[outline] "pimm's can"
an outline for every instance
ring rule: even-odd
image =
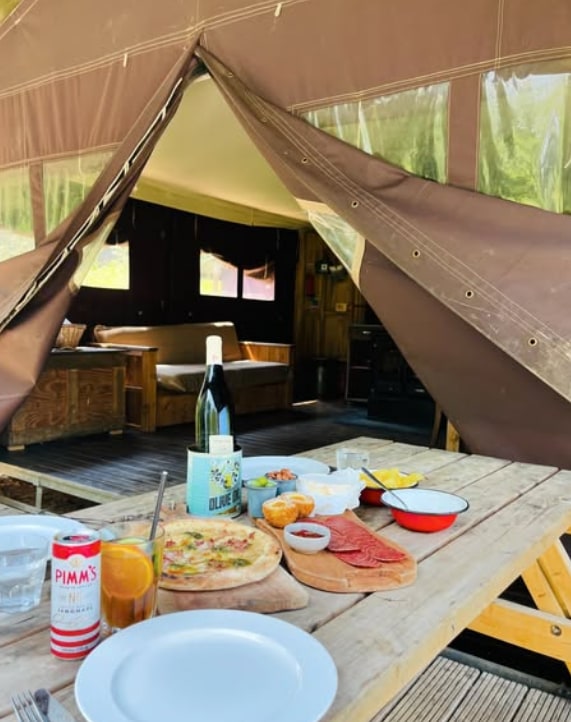
[[[101,540],[98,532],[86,529],[72,533],[60,533],[55,536],[52,545],[51,576],[51,613],[50,646],[52,654],[60,659],[75,660],[85,657],[98,643],[100,636],[100,596]]]

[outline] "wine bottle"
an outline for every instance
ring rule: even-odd
[[[222,338],[216,334],[206,337],[206,369],[202,385],[197,400],[195,415],[195,449],[200,452],[207,453],[217,452],[221,450],[220,445],[216,449],[212,449],[211,436],[222,436],[226,439],[216,439],[226,443],[226,450],[231,452],[233,448],[233,404],[231,395],[225,380],[222,362]]]

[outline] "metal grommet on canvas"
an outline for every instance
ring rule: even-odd
[[[418,258],[422,255],[421,254],[420,250],[416,249],[415,248],[412,252],[412,257],[414,258]]]
[[[535,347],[537,344],[538,346],[538,340],[534,337],[532,337],[528,339],[528,345],[531,347]]]
[[[352,200],[351,207],[353,208],[357,208],[359,206],[359,202],[355,200],[353,202]]]
[[[474,296],[474,292],[471,290],[467,290],[465,293],[465,297],[468,299],[472,299]]]

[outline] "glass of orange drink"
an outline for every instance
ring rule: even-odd
[[[111,633],[151,617],[156,613],[158,584],[161,573],[165,536],[163,526],[158,525],[153,539],[149,540],[151,521],[145,520],[134,520],[108,524],[101,532],[101,607],[103,628],[106,633]]]

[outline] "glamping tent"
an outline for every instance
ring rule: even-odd
[[[1,0],[0,55],[0,233],[11,234],[10,251],[0,265],[0,421],[6,421],[33,384],[88,265],[111,230],[129,195],[251,224],[312,224],[336,253],[409,362],[472,451],[563,466],[571,466],[571,316],[566,309],[571,297],[571,129],[568,109],[571,90],[571,6],[567,0],[400,0],[161,0]],[[206,143],[215,143],[214,155],[227,160],[235,181],[224,186],[223,175],[200,167]],[[252,150],[241,167],[229,145],[233,135]],[[215,109],[234,125],[221,136]],[[266,180],[261,188],[249,183],[256,165]]]

